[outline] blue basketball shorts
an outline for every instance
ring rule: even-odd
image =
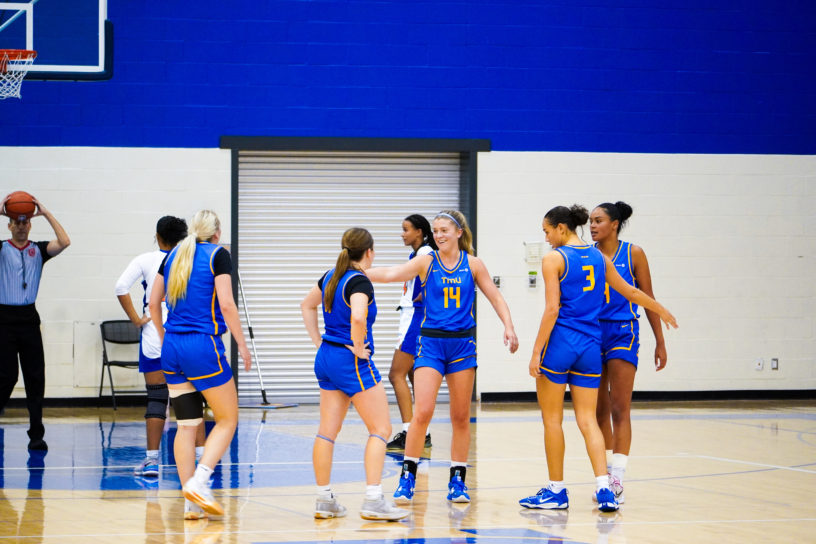
[[[593,388],[599,388],[602,368],[600,344],[598,339],[586,334],[561,326],[556,323],[542,351],[540,359],[540,367],[542,374],[555,384],[568,384],[582,387]]]
[[[420,331],[420,326],[424,316],[424,308],[414,308],[411,320],[403,335],[401,333],[401,341],[398,348],[401,351],[414,357],[416,356],[417,350],[417,341]]]
[[[612,359],[620,359],[628,362],[632,364],[637,368],[638,364],[639,340],[639,324],[638,320],[625,321],[608,321],[600,320],[601,332],[601,349],[602,359],[604,363]]]
[[[225,348],[221,337],[194,332],[181,334],[166,332],[162,346],[161,359],[162,370],[168,384],[181,384],[188,381],[199,391],[222,385],[228,382],[232,377],[231,369],[225,354]]]
[[[419,335],[417,342],[417,353],[414,364],[414,369],[422,367],[431,367],[438,371],[443,376],[471,368],[477,368],[477,360],[476,343],[474,337],[456,338],[438,338]]]
[[[139,356],[139,372],[144,373],[158,371],[162,371],[161,361],[161,357],[155,358],[148,358],[140,349]]]
[[[326,390],[339,390],[351,397],[358,393],[374,387],[381,381],[381,376],[372,360],[360,359],[350,350],[346,347],[338,344],[330,343],[324,340],[317,352],[315,359],[314,370],[320,388]]]

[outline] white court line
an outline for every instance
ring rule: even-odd
[[[760,519],[708,520],[675,520],[626,522],[624,526],[686,525],[701,524],[787,523],[796,522],[816,522],[816,517],[810,518]],[[25,536],[0,536],[0,540],[13,539],[37,539],[105,537],[109,538],[182,535],[186,534],[182,532],[167,531],[159,533],[154,532],[128,533],[96,533],[56,534]],[[315,533],[321,532],[315,528],[307,529],[250,530],[228,530],[218,531],[219,535],[229,535]],[[403,529],[407,531],[421,528],[404,525],[387,526],[390,530],[386,531],[382,529],[368,530],[357,528],[340,528],[332,529],[333,533],[347,533],[351,535],[377,534],[385,532],[395,532],[394,529]],[[516,525],[480,525],[464,529],[482,530],[487,529],[502,530],[516,530],[520,527]],[[433,530],[450,531],[450,525],[422,526],[422,530]],[[576,526],[587,526],[596,527],[596,522],[569,524]],[[199,535],[208,535],[207,531],[187,533],[188,536]],[[316,540],[325,541],[324,535],[319,535]],[[500,535],[495,536],[491,535],[487,538],[500,538]],[[393,536],[385,539],[399,539],[400,537]],[[481,539],[488,535],[479,535]],[[341,544],[342,540],[333,540]]]
[[[631,456],[630,459],[665,459],[688,458],[698,458],[777,469],[786,470],[816,474],[816,470],[812,470],[776,465],[758,463],[741,460],[693,454],[683,452],[673,455],[647,455]],[[118,465],[96,466],[57,466],[35,467],[8,467],[0,468],[3,471],[28,471],[32,469],[41,470],[57,470],[132,469],[134,465]],[[240,462],[236,463],[224,462],[219,463],[222,467],[245,466],[290,466],[295,465],[312,466],[312,461],[287,461],[285,462]],[[473,467],[481,463],[507,462],[542,461],[543,455],[533,457],[483,458],[474,460]],[[333,464],[357,465],[364,464],[362,460],[333,461]],[[450,459],[431,459],[433,465],[450,463]],[[584,460],[585,456],[577,455],[575,456],[566,456],[564,460]],[[175,467],[175,464],[160,464],[161,467]]]
[[[694,455],[693,457],[704,459],[714,460],[731,463],[768,468],[798,472],[802,472],[812,474],[816,474],[816,470],[811,470],[799,468],[753,462],[749,461],[702,455]]]

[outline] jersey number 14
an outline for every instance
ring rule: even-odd
[[[460,308],[460,287],[447,286],[443,288],[444,294],[444,307],[447,308],[449,307],[449,300],[452,299],[456,301],[456,308]]]

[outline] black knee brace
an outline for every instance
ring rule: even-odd
[[[190,426],[197,425],[203,420],[203,397],[200,392],[196,391],[182,394],[171,398],[171,403],[173,407],[176,419],[179,425],[188,425]]]
[[[146,384],[147,392],[147,403],[145,415],[145,419],[154,418],[166,420],[167,405],[169,396],[167,384]]]

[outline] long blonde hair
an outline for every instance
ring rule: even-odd
[[[475,255],[475,251],[472,245],[473,236],[465,217],[459,210],[443,210],[438,213],[434,219],[445,219],[454,223],[455,226],[463,231],[462,235],[458,240],[458,248],[467,252],[468,254]],[[456,221],[451,221],[452,216]]]
[[[187,286],[192,270],[193,260],[196,249],[196,243],[210,240],[220,229],[220,221],[215,212],[208,210],[201,210],[195,214],[191,222],[189,233],[177,246],[176,255],[169,272],[167,286],[167,303],[171,306],[175,305],[178,300],[186,297]]]
[[[327,285],[324,286],[324,291],[323,304],[326,311],[331,312],[332,304],[336,289],[340,280],[343,276],[352,266],[352,262],[361,260],[364,256],[367,250],[373,248],[373,238],[369,231],[363,228],[353,227],[344,232],[341,243],[342,248],[336,262],[335,269]]]

